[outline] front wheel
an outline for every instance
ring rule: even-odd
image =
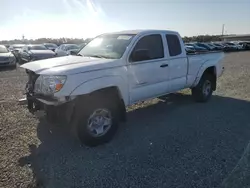
[[[90,105],[85,105],[84,109],[82,109],[82,114],[81,114],[77,124],[77,131],[78,137],[82,143],[83,143],[88,146],[96,146],[108,142],[112,139],[116,132],[118,127],[119,118],[118,111],[116,107],[117,105],[113,102],[110,100],[105,99],[101,100],[100,98],[96,99],[91,99],[89,102],[85,101]]]
[[[193,88],[192,89],[192,96],[194,97],[195,101],[200,102],[206,102],[211,98],[213,91],[213,86],[214,82],[213,75],[205,73],[200,80],[197,86]]]

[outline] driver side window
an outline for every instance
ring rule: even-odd
[[[129,61],[132,62],[144,61],[146,60],[159,59],[164,57],[164,53],[163,46],[162,38],[160,34],[154,34],[146,36],[145,36],[140,39],[135,46],[131,54],[130,53]]]

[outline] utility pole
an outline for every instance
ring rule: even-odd
[[[225,24],[223,24],[222,27],[222,37],[224,34],[224,30]]]

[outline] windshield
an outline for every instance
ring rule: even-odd
[[[102,35],[94,39],[85,46],[79,53],[79,54],[83,56],[98,57],[103,58],[118,59],[122,57],[126,49],[126,48],[130,43],[132,39],[135,35],[133,34],[108,34],[106,35]]]
[[[214,43],[213,45],[218,46],[216,47],[221,47],[221,45],[219,44]]]
[[[8,49],[4,46],[0,46],[0,53],[8,53]]]
[[[79,46],[75,45],[68,45],[67,44],[66,49],[69,50],[79,49]]]
[[[210,47],[214,47],[214,45],[212,44],[207,43],[208,46]]]
[[[46,50],[48,49],[44,46],[40,45],[32,45],[34,46],[29,46],[29,50]]]

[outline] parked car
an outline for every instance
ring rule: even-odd
[[[196,51],[194,47],[193,46],[189,46],[185,45],[185,49],[188,54],[195,53],[196,53]]]
[[[239,42],[241,41],[232,41],[232,43],[236,45],[238,49],[239,50],[243,50],[243,45]]]
[[[28,45],[23,47],[21,51],[19,53],[20,59],[20,63],[23,63],[38,60],[51,58],[56,56],[55,52],[52,51],[48,49],[43,45],[39,44],[31,44],[33,45]]]
[[[73,55],[77,53],[79,50],[79,46],[75,44],[63,44],[59,46],[55,51],[56,54],[58,54],[56,55],[60,57],[61,56]]]
[[[16,66],[16,59],[13,53],[9,51],[6,47],[7,46],[1,45],[0,46],[0,67],[7,66],[17,67]]]
[[[224,46],[224,47],[223,51],[226,52],[237,51],[237,49],[234,45],[230,45],[224,42],[221,42],[223,43],[219,43]]]
[[[235,44],[231,42],[224,42],[223,45],[225,45],[229,51],[236,51],[240,50],[238,45]]]
[[[242,45],[244,50],[250,50],[250,41],[248,42],[249,41],[244,41],[239,43],[241,45]]]
[[[19,61],[20,60],[19,53],[21,49],[26,45],[24,44],[14,44],[9,46],[9,51],[11,51],[14,55],[15,56],[17,61]]]
[[[208,50],[206,48],[198,46],[196,43],[186,43],[186,46],[190,46],[194,48],[196,52],[207,52]]]
[[[221,45],[223,44],[217,43],[210,43],[212,44],[219,50],[224,50],[225,46]]]
[[[214,51],[223,50],[221,48],[217,46],[212,43],[204,43],[206,44],[210,47],[212,51]]]
[[[196,45],[200,47],[202,47],[208,50],[208,51],[212,51],[215,50],[215,47],[208,45],[210,44],[197,42]]]
[[[162,30],[140,30],[136,31],[125,31],[100,35],[87,44],[78,54],[78,56],[70,56],[58,58],[56,60],[51,59],[43,60],[22,65],[21,68],[28,69],[29,79],[27,86],[27,97],[29,110],[33,112],[38,109],[44,109],[47,115],[48,121],[58,121],[67,122],[82,142],[90,146],[95,146],[110,141],[114,135],[118,127],[119,121],[126,121],[126,107],[138,102],[174,92],[186,88],[192,88],[192,94],[195,100],[199,102],[205,102],[209,100],[212,94],[216,89],[216,82],[223,71],[223,67],[221,63],[224,56],[223,52],[188,55],[187,56],[184,44],[181,37],[177,32]]]
[[[48,49],[54,51],[55,51],[56,47],[57,49],[58,47],[56,44],[52,43],[44,43],[43,45]]]

